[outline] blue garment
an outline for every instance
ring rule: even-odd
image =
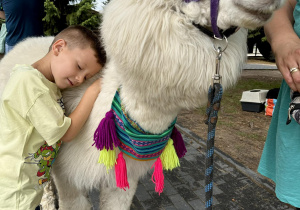
[[[6,42],[9,46],[13,46],[24,39],[28,37],[35,36],[43,36],[43,28],[42,19],[44,16],[44,0],[0,0],[0,3],[2,3],[2,7],[4,11],[6,18],[6,23],[7,31]]]
[[[6,42],[5,45],[5,54],[6,54],[13,49],[14,46],[9,46]]]
[[[292,122],[288,125],[286,125],[288,114],[289,103],[291,102],[290,93],[290,89],[286,82],[283,80],[280,90],[277,103],[274,112],[268,133],[267,139],[265,145],[258,168],[258,172],[267,177],[273,180],[276,184],[275,192],[278,199],[295,207],[300,208],[300,127],[292,117]],[[293,14],[295,20],[294,29],[300,38],[300,0],[297,0],[297,4]]]

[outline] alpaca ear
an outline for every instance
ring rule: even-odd
[[[66,44],[65,40],[61,39],[58,40],[52,44],[52,50],[54,54],[55,55],[57,56],[63,49],[66,45]]]

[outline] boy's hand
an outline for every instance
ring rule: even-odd
[[[101,84],[102,78],[100,78],[96,80],[90,85],[89,89],[91,89],[99,93],[100,93],[101,88]]]

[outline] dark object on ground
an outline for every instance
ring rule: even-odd
[[[273,88],[275,89],[270,89],[267,94],[266,97],[266,98],[270,99],[268,98],[277,99],[280,89],[281,88]]]
[[[258,41],[257,41],[256,45],[259,51],[263,56],[266,59],[270,61],[275,61],[275,56],[272,51],[270,44],[266,41],[260,41],[262,40]]]
[[[248,53],[253,53],[254,47],[256,44],[256,50],[257,48],[262,55],[262,56],[269,61],[275,62],[275,57],[272,51],[270,44],[266,40],[263,27],[261,28],[253,31],[251,31],[249,32],[247,42],[248,49]]]

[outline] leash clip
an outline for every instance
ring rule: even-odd
[[[216,67],[214,76],[212,78],[212,86],[215,83],[221,83],[221,78],[223,77],[219,74],[220,72],[220,63],[222,56],[222,51],[221,47],[218,47],[217,51],[216,62]]]
[[[221,46],[216,47],[215,43],[213,44],[214,50],[215,50],[217,54],[216,59],[216,68],[214,76],[212,78],[212,86],[215,83],[221,83],[222,76],[220,74],[220,66],[222,55],[222,54],[226,49],[228,45],[228,41],[226,36],[222,36],[224,37],[222,39],[215,37],[214,41],[215,40],[217,41],[221,41],[225,40],[225,44],[226,44],[223,50]]]

